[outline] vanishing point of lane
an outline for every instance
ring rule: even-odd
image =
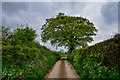
[[[48,80],[51,79],[59,78],[60,79],[66,79],[64,80],[68,79],[66,80],[70,79],[74,79],[73,78],[76,80],[80,80],[80,78],[73,69],[71,64],[66,60],[61,60],[57,61],[52,70],[48,75],[47,78]]]

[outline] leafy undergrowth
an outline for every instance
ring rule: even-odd
[[[44,79],[42,78],[46,75],[50,68],[52,68],[53,64],[59,59],[60,59],[60,53],[59,53],[52,51],[51,51],[45,47],[40,45],[38,42],[34,41],[35,37],[35,31],[33,31],[33,29],[28,27],[20,29],[21,28],[17,28],[13,33],[8,33],[8,28],[4,28],[3,26],[3,32],[2,41],[3,39],[2,46],[2,78],[3,80],[7,79],[17,79],[21,78],[28,79],[38,79],[36,80]]]
[[[3,59],[4,58],[2,62],[3,62],[2,67],[2,78],[12,78],[10,79],[15,78],[38,78],[42,79],[46,74],[48,71],[58,59],[59,57],[59,55],[55,54],[55,52],[45,50],[41,49],[35,50],[31,48],[30,49],[27,47],[25,48],[21,47],[20,50],[16,50],[18,51],[14,54],[11,53],[14,52],[16,48],[14,47],[12,47],[12,49],[10,45],[9,50],[10,51],[12,51],[6,55],[3,55]],[[25,51],[28,53],[23,52]],[[34,54],[33,52],[34,50]],[[14,48],[14,51],[13,49]]]
[[[119,80],[120,78],[120,52],[119,54],[120,50],[119,51],[120,47],[120,35],[118,34],[116,35],[115,36],[115,37],[105,41],[95,44],[95,45],[80,49],[74,50],[71,55],[68,59],[72,64],[76,70],[82,80],[91,79],[91,80],[102,79],[107,79],[107,80],[111,79],[114,80],[112,79]]]

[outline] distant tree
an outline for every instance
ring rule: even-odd
[[[42,35],[41,33],[42,41],[45,42],[49,40],[51,43],[51,44],[55,46],[55,45],[58,46],[64,46],[68,48],[70,53],[71,52],[73,52],[71,51],[80,46],[83,47],[87,46],[87,42],[92,42],[93,40],[94,39],[90,36],[92,36],[96,35],[97,30],[98,31],[94,26],[94,24],[87,19],[82,17],[68,16],[63,13],[59,13],[56,17],[52,18],[46,19],[46,23],[44,25],[43,24],[41,29],[42,31]]]
[[[9,32],[10,28],[8,27],[9,28],[5,28],[3,25],[2,28],[2,39],[5,40],[6,40],[9,35]]]
[[[24,28],[18,28],[14,30],[14,32],[7,38],[9,39],[11,44],[13,45],[22,44],[22,45],[25,44],[31,43],[32,45],[31,41],[32,43],[37,36],[36,31],[31,28],[27,26]]]
[[[11,34],[9,26],[8,28],[7,28],[3,26],[2,27],[2,44],[7,45],[9,43],[8,38]]]

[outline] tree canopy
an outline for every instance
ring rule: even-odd
[[[49,40],[50,41],[52,45],[61,46],[59,47],[64,46],[68,48],[70,52],[76,48],[79,47],[83,47],[87,46],[87,42],[92,42],[93,40],[94,39],[90,36],[95,36],[97,31],[98,31],[94,26],[94,24],[87,19],[82,17],[71,16],[65,15],[64,13],[60,13],[54,17],[47,19],[46,18],[46,23],[44,25],[43,24],[41,29],[42,31],[42,35],[41,33],[42,41],[45,42]]]
[[[25,45],[34,41],[37,36],[36,31],[31,28],[27,26],[24,28],[18,28],[13,31],[14,32],[10,32],[10,28],[5,28],[3,25],[2,27],[2,36],[3,44],[6,44],[6,46],[9,42],[11,45],[24,44]]]
[[[24,42],[24,44],[32,41],[37,37],[36,32],[36,31],[31,28],[30,29],[27,25],[26,27],[21,29],[19,28],[18,27],[15,31],[14,37],[18,40],[21,41],[22,45]]]

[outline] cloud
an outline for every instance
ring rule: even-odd
[[[110,2],[106,4],[101,8],[101,13],[105,22],[105,23],[110,24],[114,23],[118,21],[118,3],[116,2]]]
[[[104,21],[103,14],[101,12],[101,8],[107,3],[105,2],[101,2],[97,3],[99,2],[95,3],[97,2],[93,3],[95,2],[89,2],[91,3],[87,3],[87,4],[84,9],[83,9],[81,14],[83,14],[83,16],[90,20],[90,21],[94,23],[95,27],[99,30],[98,31],[97,35],[92,38],[95,40],[91,43],[87,43],[90,45],[92,45],[98,42],[100,42],[107,39],[111,37],[112,34],[113,36],[113,33],[117,33],[118,29],[118,26],[117,21],[113,23],[110,25]],[[117,13],[116,11],[115,13]]]
[[[29,4],[24,2],[18,2],[20,3],[16,2],[3,2],[2,5],[3,14],[12,15],[16,14],[21,11],[23,10],[27,10],[29,8]]]
[[[120,35],[120,1],[118,4],[118,32]]]
[[[10,26],[12,30],[16,28],[17,28],[17,24],[21,25],[22,23],[22,25],[27,23],[25,23],[26,21],[26,19],[22,16],[25,15],[20,13],[26,11],[29,9],[29,4],[24,2],[18,2],[20,3],[16,2],[2,2],[2,25],[6,26],[6,27]]]
[[[17,28],[17,25],[25,25],[24,21],[20,18],[18,17],[20,16],[14,15],[15,16],[10,16],[3,14],[2,15],[2,25],[6,27],[9,27],[13,30]]]

